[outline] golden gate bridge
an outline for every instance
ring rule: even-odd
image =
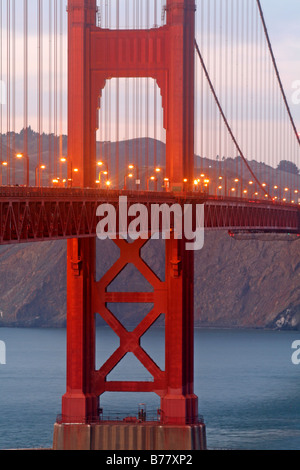
[[[193,253],[187,250],[171,229],[165,244],[166,267],[165,280],[161,281],[141,257],[141,250],[148,240],[138,239],[130,243],[120,237],[114,241],[120,251],[120,257],[100,280],[94,279],[97,219],[96,212],[99,205],[108,203],[118,209],[120,197],[126,196],[129,207],[138,203],[150,208],[152,204],[204,205],[204,228],[216,230],[299,234],[299,135],[289,107],[259,0],[179,0],[100,1],[92,0],[46,1],[8,0],[0,3],[0,78],[2,85],[2,104],[0,108],[0,243],[5,244],[62,239],[68,239],[67,276],[67,390],[62,400],[62,414],[55,426],[54,448],[109,448],[113,429],[117,436],[114,444],[126,449],[142,444],[144,449],[202,449],[206,447],[205,425],[198,412],[198,401],[193,389]],[[144,416],[118,423],[102,420],[101,395],[107,391],[122,392],[133,391],[154,392],[161,397],[158,422],[148,422]],[[165,317],[166,370],[161,370],[141,346],[141,338],[162,313]],[[95,313],[99,314],[120,338],[120,346],[97,371],[95,365]],[[108,381],[108,375],[129,351],[133,353],[154,378],[151,382]],[[150,303],[154,306],[133,332],[128,332],[107,307],[111,303]],[[108,287],[128,263],[133,263],[153,288],[151,292],[109,292]]]

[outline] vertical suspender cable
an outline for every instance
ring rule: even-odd
[[[146,172],[145,170],[146,178],[146,182],[148,177],[149,154],[149,94],[150,90],[149,83],[149,78],[147,78],[146,81],[146,94],[145,98],[146,102],[145,104],[146,112],[145,110],[146,122],[146,141],[145,158],[145,162]],[[149,0],[147,0],[146,11],[146,27],[149,28],[150,13],[150,9]],[[137,178],[140,178],[140,175],[136,175]]]
[[[37,173],[38,181],[38,186],[40,186],[42,182],[42,173],[41,169],[42,161],[42,152],[43,138],[42,134],[43,122],[43,49],[43,17],[42,0],[38,0],[38,169]]]
[[[241,131],[241,135],[240,140],[242,147],[246,150],[246,156],[248,149],[245,149],[244,140],[244,121],[245,117],[243,114],[244,106],[243,108],[245,96],[243,92],[244,86],[244,60],[246,53],[245,49],[244,34],[244,2],[241,2],[241,26],[240,31],[241,37],[242,51],[240,61],[241,65],[240,66],[241,71],[240,76],[240,111]],[[243,170],[244,166],[241,160],[241,156],[239,156],[238,165],[239,163],[239,172],[238,177],[240,180],[240,197],[244,196],[243,195],[243,180],[244,174]]]
[[[49,109],[49,120],[48,127],[49,131],[48,142],[48,182],[50,185],[52,178],[52,139],[52,102],[53,98],[52,87],[52,48],[52,23],[53,9],[52,0],[49,0],[49,80],[49,105],[48,103]]]
[[[15,130],[16,107],[16,52],[15,29],[15,0],[12,0],[12,184],[14,185],[16,184],[15,173],[16,170],[15,165],[16,162],[15,159],[16,150],[15,152],[15,134],[16,128]]]
[[[0,142],[0,185],[4,184],[3,183],[3,175],[2,171],[3,167],[2,163],[3,161],[3,147],[2,149],[3,141],[3,135],[2,137],[3,129],[3,105],[4,99],[3,92],[4,94],[3,85],[3,67],[2,63],[3,57],[3,52],[2,48],[3,44],[3,38],[2,34],[3,28],[3,7],[2,0],[0,0],[0,88]]]
[[[228,75],[230,67],[228,53],[228,45],[229,41],[228,37],[229,33],[229,7],[228,0],[226,0],[225,13],[226,17],[225,18],[225,39],[224,43],[225,47],[225,65],[226,63],[225,72],[225,107],[227,113],[228,111],[228,96],[229,92],[228,81]],[[229,145],[228,133],[224,131],[224,154],[220,155],[220,158],[222,158],[222,169],[221,174],[223,179],[222,182],[222,190],[221,194],[224,194],[226,197],[226,191],[227,187],[226,180],[226,172],[224,167],[227,157],[229,154],[228,143]],[[223,161],[223,156],[225,157],[225,161]]]
[[[108,126],[108,140],[109,144],[108,145],[108,163],[109,171],[111,170],[112,166],[112,141],[111,137],[112,121],[112,90],[112,84],[110,79],[107,84],[108,88],[108,114],[107,118]],[[108,28],[111,28],[111,1],[109,1],[107,5],[108,24]]]
[[[222,92],[223,86],[223,53],[222,49],[223,45],[223,36],[224,32],[223,27],[224,26],[223,19],[223,4],[221,1],[220,6],[220,16],[219,39],[219,60],[220,64],[219,75],[219,88]],[[222,122],[220,114],[218,114],[219,141],[218,144],[218,158],[219,160],[215,177],[215,185],[217,189],[219,182],[218,178],[221,174],[221,166],[222,132]],[[225,97],[227,93],[227,89],[225,95]]]
[[[204,76],[203,72],[200,67],[201,81],[200,101],[201,113],[201,122],[200,143],[200,150],[201,162],[200,169],[200,173],[201,175],[203,171],[204,157]],[[201,5],[201,35],[200,39],[201,43],[201,50],[205,49],[204,48],[204,0]]]
[[[125,79],[125,137],[126,141],[125,158],[125,166],[127,169],[129,162],[129,122],[130,118],[129,97],[129,79],[127,76]],[[129,27],[129,6],[127,1],[126,0],[125,15],[125,26],[127,30]]]
[[[115,184],[118,189],[119,187],[119,167],[120,139],[120,121],[119,123],[120,117],[120,81],[118,76],[116,79],[116,105],[115,103],[116,109],[116,134],[115,138],[116,146],[115,176],[116,180]],[[120,30],[120,5],[119,0],[116,0],[116,28]]]
[[[58,81],[57,83],[58,76],[57,72],[58,66],[58,46],[57,42],[58,14],[58,8],[57,1],[59,0],[54,0],[54,68],[53,73],[54,91],[54,95],[53,99],[54,103],[53,127],[54,141],[54,150],[53,154],[54,160],[53,164],[54,174],[55,179],[58,174],[57,168],[58,150],[58,142],[57,137],[58,133],[57,126],[58,104],[58,96],[57,92],[58,88]]]
[[[236,58],[236,84],[235,105],[235,118],[237,123],[236,128],[236,132],[238,132],[239,114],[239,78],[240,72],[239,49],[239,12],[240,0],[237,0],[235,9],[236,13],[236,36],[235,40]],[[235,177],[239,176],[238,175],[239,170],[238,165],[238,158],[236,158],[236,167],[235,171],[236,173]],[[237,191],[236,190],[235,195],[237,195]]]
[[[60,10],[59,14],[60,28],[60,35],[59,48],[60,52],[59,71],[59,140],[60,138],[59,145],[59,150],[60,160],[63,156],[63,0],[60,0]],[[60,165],[61,167],[61,160]]]
[[[206,109],[206,121],[207,119],[206,126],[206,158],[210,158],[210,141],[211,143],[210,134],[210,122],[211,118],[210,113],[210,101],[208,98],[206,101],[207,104]],[[207,55],[208,71],[210,67],[210,53],[211,55],[210,46],[210,34],[211,36],[210,27],[210,0],[207,0]]]
[[[154,84],[153,88],[154,102],[154,158],[153,163],[155,169],[157,165],[157,88]],[[157,1],[155,0],[154,3],[154,24],[157,24]]]
[[[24,159],[24,175],[25,181],[24,179],[24,184],[29,185],[30,181],[29,180],[29,164],[28,157],[29,159],[28,150],[28,0],[24,0],[24,6],[23,4],[24,10],[24,103],[23,107],[24,119],[24,137],[23,148],[25,158]]]
[[[212,123],[211,127],[212,147],[212,152],[213,168],[212,175],[214,178],[215,159],[216,161],[217,149],[218,134],[217,123],[217,115],[216,108],[212,103]],[[213,9],[213,59],[212,76],[214,77],[215,83],[218,83],[217,76],[217,63],[216,65],[217,57],[217,50],[216,46],[217,32],[217,17],[216,4],[216,0],[214,0]]]
[[[11,67],[10,63],[11,53],[11,35],[10,30],[11,20],[10,16],[11,12],[11,0],[7,0],[7,137],[6,141],[7,149],[7,184],[9,185],[11,181],[11,164],[10,141],[10,122],[11,100],[11,88],[10,90],[11,82]]]

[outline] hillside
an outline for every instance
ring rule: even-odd
[[[253,239],[239,240],[232,239],[226,232],[206,232],[204,249],[195,254],[195,326],[215,327],[258,328],[285,328],[300,329],[300,259],[299,240],[292,241],[286,237],[270,235]],[[39,327],[63,327],[66,323],[66,241],[60,241],[25,245],[0,247],[0,326]],[[154,153],[162,162],[165,149],[163,143],[147,139],[136,140],[113,143],[98,143],[97,154],[102,156],[109,155],[114,156],[118,152],[120,168],[124,167],[127,157],[138,151],[142,161],[154,165]],[[161,242],[153,240],[146,245],[147,263],[154,269],[163,272],[164,260]],[[134,267],[128,266],[115,283],[114,288],[124,290],[128,289],[128,278],[132,281],[133,286],[130,290],[145,290],[140,274],[135,273]],[[214,166],[224,174],[229,175],[234,173],[239,157],[222,159],[217,162],[196,156],[198,166],[210,168]],[[117,254],[114,243],[100,242],[96,262],[103,273]],[[139,318],[145,313],[143,309],[127,305],[123,309],[116,305],[114,312],[121,320],[130,324],[136,324]],[[33,181],[37,157],[38,134],[30,128],[28,132],[30,157],[31,181]],[[58,141],[44,134],[42,140],[45,160],[50,147],[58,146]],[[259,177],[265,174],[267,165],[251,160],[250,164]],[[24,130],[15,136],[16,150],[21,151],[23,146]],[[65,135],[61,141],[63,154],[67,155],[67,138]],[[7,136],[2,136],[2,154],[6,154]],[[275,176],[281,173],[276,169],[271,169]],[[295,185],[300,186],[299,175]]]
[[[206,232],[204,248],[195,255],[195,325],[200,327],[253,328],[277,328],[300,329],[300,257],[299,242],[277,240],[269,237],[269,241],[251,240],[236,241],[223,232]],[[66,320],[66,242],[62,241],[0,248],[0,326],[37,327],[64,327]],[[143,281],[130,264],[110,288],[123,290],[130,289],[128,278],[138,291],[145,288]],[[164,260],[160,241],[150,241],[147,250],[147,262],[157,272],[163,273]],[[117,254],[112,242],[100,242],[97,257],[99,268],[105,269]],[[123,311],[120,307],[113,312],[124,322],[125,326],[136,323],[143,313],[126,305]]]

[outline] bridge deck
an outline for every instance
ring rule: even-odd
[[[16,187],[0,187],[0,245],[9,244],[73,238],[95,237],[97,224],[99,220],[96,215],[97,207],[101,204],[110,203],[117,208],[120,196],[127,196],[128,206],[139,203],[150,209],[152,204],[166,204],[170,206],[174,204],[193,204],[205,204],[204,229],[259,231],[272,232],[300,233],[300,208],[293,204],[281,204],[269,201],[214,197],[199,192],[183,193],[141,191],[127,191],[69,188],[38,188]]]

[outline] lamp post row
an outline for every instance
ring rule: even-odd
[[[68,164],[67,157],[61,157],[59,164],[59,177],[52,179],[53,186],[66,184],[72,188],[73,174],[80,170],[77,168],[72,169],[72,163]],[[272,189],[278,195],[273,197],[274,200],[282,200],[283,202],[290,202],[295,203],[295,199],[298,198],[299,190],[295,190],[285,187],[282,195],[282,190],[275,184],[271,189],[265,182],[261,185],[268,190],[264,197],[268,197]],[[227,196],[232,196],[238,193],[238,185],[240,182],[239,178],[234,178],[234,184],[228,188],[228,182],[227,177],[219,176],[215,191],[215,196],[219,196],[223,193]],[[109,172],[107,162],[99,161],[95,164],[99,170],[98,177],[95,182],[101,189],[102,185],[102,175],[106,177],[105,184],[107,188],[111,187],[111,182],[109,178]],[[136,177],[136,188],[139,189],[141,183],[140,176],[140,170],[137,165],[129,164],[128,169],[129,172],[124,174],[124,184],[123,189],[127,190],[127,179],[134,179],[134,172]],[[199,178],[195,179],[193,183],[194,189],[209,193],[209,188],[212,182],[205,174],[201,174]],[[30,186],[29,169],[29,158],[27,154],[17,153],[16,158],[20,160],[24,158],[24,166],[25,170],[24,177],[24,185]],[[43,171],[46,170],[46,165],[42,164],[35,167],[35,185],[39,187],[43,187]],[[154,168],[154,175],[147,177],[146,184],[148,191],[152,181],[155,185],[155,189],[157,192],[158,177],[164,171],[159,167]],[[2,161],[0,164],[0,185],[3,186],[3,168],[7,169],[9,165],[7,161]],[[169,179],[163,175],[163,187],[166,191],[169,187]],[[67,178],[63,178],[63,163],[68,165]],[[241,188],[241,196],[246,197],[250,190]],[[259,193],[256,189],[251,192],[250,197],[258,197]],[[253,180],[247,183],[252,187],[254,184]],[[182,180],[186,184],[190,183],[186,178]],[[294,200],[292,200],[292,193],[295,195]],[[289,194],[289,201],[287,195]]]

